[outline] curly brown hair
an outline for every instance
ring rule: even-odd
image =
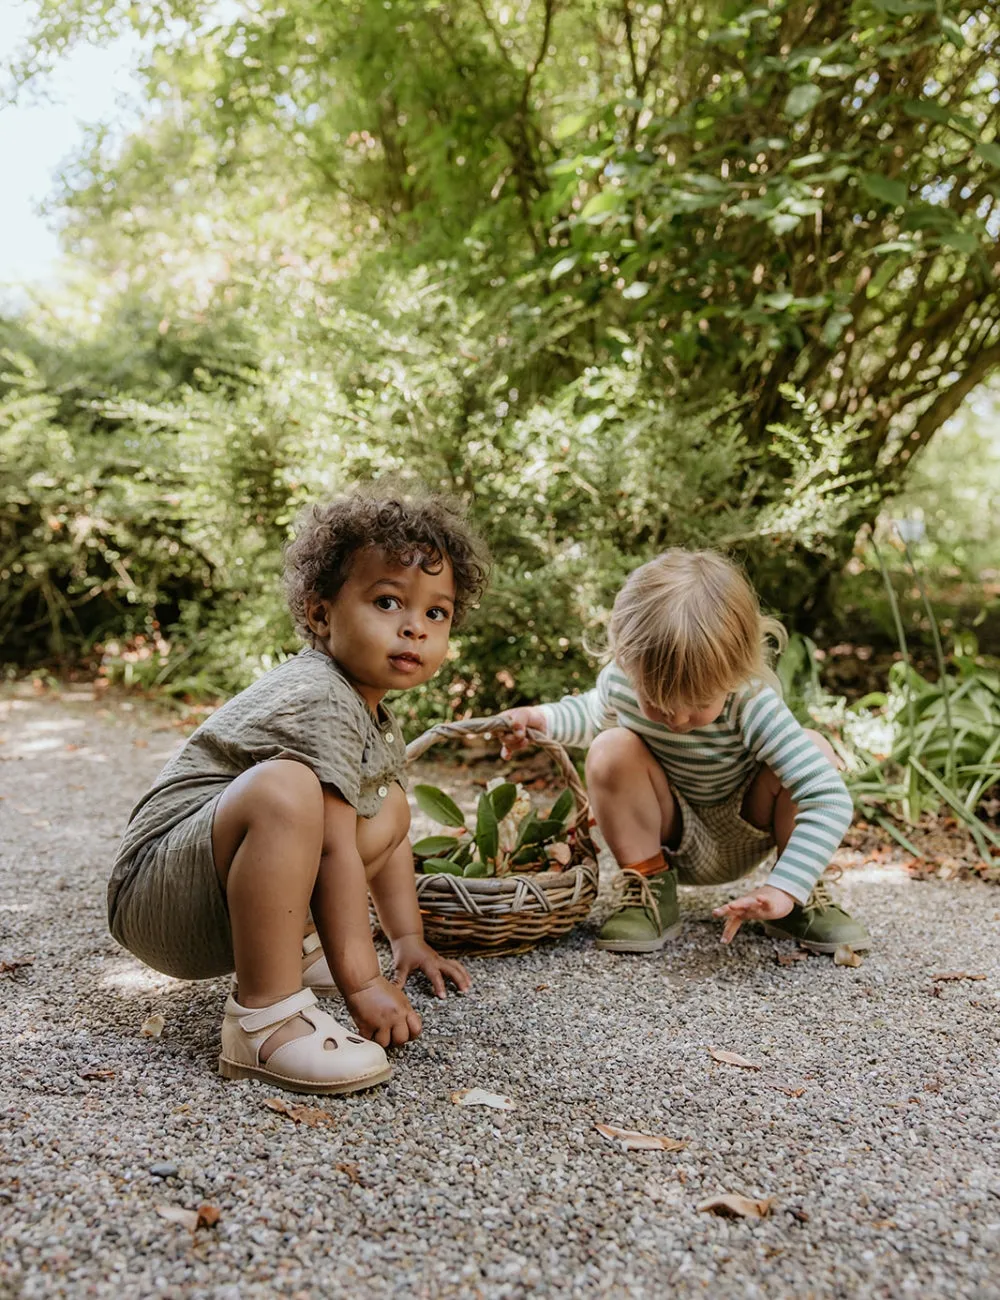
[[[439,495],[410,496],[398,491],[384,492],[369,487],[308,508],[300,518],[295,538],[285,549],[284,582],[287,600],[298,631],[308,641],[312,636],[306,612],[310,598],[334,599],[347,579],[354,555],[366,548],[379,548],[393,562],[407,565],[419,562],[426,573],[438,572],[446,559],[452,566],[456,590],[454,624],[458,624],[482,594],[489,576],[490,558],[485,542],[473,531],[459,503]]]

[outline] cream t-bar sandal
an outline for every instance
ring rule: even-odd
[[[302,982],[304,987],[311,990],[318,995],[336,995],[338,991],[323,950],[320,938],[316,931],[312,931],[304,937],[302,945]]]
[[[381,1084],[391,1077],[392,1071],[383,1047],[354,1033],[318,1007],[314,991],[306,988],[264,1009],[242,1007],[231,994],[227,1000],[221,1033],[222,1049],[219,1058],[219,1074],[228,1079],[256,1078],[293,1092],[331,1094],[347,1093]],[[313,1032],[279,1045],[263,1063],[260,1059],[260,1048],[280,1026],[299,1016],[313,1026]]]

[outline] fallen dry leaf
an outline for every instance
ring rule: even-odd
[[[807,1090],[803,1087],[794,1088],[775,1079],[767,1079],[766,1081],[769,1086],[781,1092],[790,1097],[795,1098],[801,1097]]]
[[[783,967],[787,967],[808,959],[808,952],[800,949],[795,949],[789,952],[781,952],[776,950],[776,958],[779,965]]]
[[[698,1212],[710,1212],[723,1217],[738,1217],[761,1218],[769,1215],[774,1203],[774,1198],[753,1199],[739,1194],[722,1194],[703,1201],[696,1206]]]
[[[22,958],[0,961],[0,974],[11,974],[15,972],[20,968],[32,965],[35,961],[34,955]]]
[[[91,1069],[93,1070],[82,1071],[79,1077],[85,1080],[107,1080],[115,1078],[115,1071],[111,1069]]]
[[[301,1123],[309,1127],[335,1123],[334,1116],[329,1112],[320,1108],[290,1103],[284,1099],[276,1097],[265,1099],[263,1104],[272,1110],[287,1117],[297,1124]]]
[[[157,1205],[155,1208],[158,1215],[169,1222],[176,1223],[184,1227],[193,1234],[198,1227],[199,1217],[198,1211],[175,1205]]]
[[[209,1203],[203,1203],[196,1209],[189,1209],[176,1205],[156,1205],[155,1210],[158,1215],[169,1222],[173,1222],[185,1227],[190,1233],[194,1234],[198,1227],[213,1227],[219,1220],[222,1214],[217,1207]]]
[[[678,1151],[686,1148],[686,1141],[679,1141],[663,1135],[653,1135],[631,1130],[626,1130],[596,1122],[595,1127],[599,1133],[610,1141],[617,1143],[625,1151],[642,1150]]]
[[[982,981],[987,978],[985,974],[974,974],[962,971],[955,972],[945,972],[933,975],[932,980],[936,982],[969,980],[967,981]]]
[[[335,1165],[335,1169],[347,1175],[353,1185],[360,1182],[360,1169],[357,1164],[341,1162]]]
[[[860,967],[863,963],[863,959],[861,955],[857,953],[848,945],[841,945],[836,949],[833,959],[835,964],[839,966],[854,967]]]
[[[534,991],[538,992],[547,990],[551,987],[547,984],[540,984],[535,986],[535,990]]]
[[[165,1027],[165,1022],[164,1018],[161,1014],[157,1013],[148,1017],[141,1026],[140,1035],[149,1038],[158,1039],[162,1034]]]
[[[512,1110],[516,1108],[515,1103],[508,1097],[477,1088],[453,1091],[450,1095],[450,1099],[454,1104],[464,1106],[483,1106],[501,1110]]]
[[[708,1052],[716,1061],[751,1070],[758,1070],[762,1068],[758,1063],[753,1062],[739,1054],[722,1049],[716,1049],[709,1046]]]
[[[549,859],[562,866],[566,866],[570,863],[572,856],[572,851],[567,843],[558,843],[546,846],[546,853]]]

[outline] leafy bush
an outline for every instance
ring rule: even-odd
[[[793,638],[780,669],[789,703],[800,719],[824,732],[844,763],[846,781],[860,813],[878,824],[915,857],[923,856],[908,836],[926,812],[946,810],[968,831],[989,871],[1000,876],[1000,834],[981,816],[983,803],[1000,781],[1000,672],[984,665],[974,654],[956,653],[951,672],[930,683],[902,659],[891,667],[887,691],[870,693],[853,704],[822,690],[813,647],[804,638]]]

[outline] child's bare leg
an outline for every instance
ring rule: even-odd
[[[586,762],[587,788],[597,823],[608,846],[620,866],[643,862],[657,854],[663,845],[676,845],[680,837],[680,817],[665,774],[652,753],[638,735],[623,728],[611,728],[599,734],[589,749]]]
[[[400,786],[394,783],[377,816],[371,819],[359,819],[357,842],[359,851],[366,868],[366,876],[369,882],[382,872],[403,845],[407,844],[411,818],[410,808],[406,795]]]
[[[345,908],[345,901],[337,890],[331,856],[336,850],[339,831],[335,805],[329,795],[324,795],[324,834],[320,866],[312,903],[312,912],[334,980],[342,987],[354,987],[363,982],[367,971],[355,969],[359,963],[367,963],[377,975],[379,967],[372,940],[368,910],[367,888],[358,891]],[[394,783],[375,818],[357,818],[356,843],[368,883],[378,875],[407,839],[410,822],[409,804],[401,787]]]
[[[371,819],[358,819],[357,844],[365,869],[368,883],[382,874],[383,870],[394,857],[403,860],[410,876],[413,871],[412,854],[409,849],[408,835],[410,824],[410,808],[404,793],[399,785],[394,785],[376,817]],[[331,824],[331,818],[325,817],[324,851],[335,843],[336,827]],[[305,930],[306,935],[316,932],[315,918],[310,911]],[[330,797],[324,794],[324,813],[330,809]]]
[[[741,813],[745,819],[758,828],[772,832],[779,853],[783,851],[791,836],[798,809],[787,790],[770,768],[763,766],[746,793]],[[812,729],[804,732],[834,767],[838,766],[836,755],[829,743],[821,734]]]
[[[213,824],[213,850],[217,872],[226,894],[232,929],[239,1002],[246,1007],[270,1006],[301,989],[301,941],[311,894],[315,884],[323,840],[323,790],[315,774],[300,762],[276,760],[255,766],[235,779],[220,798]],[[283,1042],[312,1031],[306,1020],[289,1021],[267,1040],[260,1053],[263,1061]]]
[[[257,766],[235,780],[220,800],[212,828],[216,867],[228,897],[240,1004],[250,1007],[271,1005],[302,988],[301,944],[310,903],[337,982],[351,990],[380,975],[370,931],[365,882],[344,879],[347,863],[336,861],[336,848],[342,844],[345,807],[326,792],[310,769],[293,761],[278,760]],[[377,816],[368,820],[348,817],[366,875],[376,875],[405,841],[409,825],[409,806],[401,789],[395,786]],[[262,1061],[284,1042],[312,1031],[307,1020],[287,1021],[261,1048]],[[419,1033],[419,1019],[414,1011],[411,1032]]]

